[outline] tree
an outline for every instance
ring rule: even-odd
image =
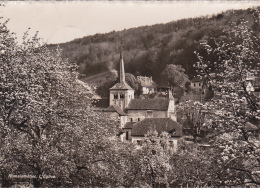
[[[97,160],[101,157],[94,154],[99,151],[98,146],[109,147],[103,143],[111,143],[107,139],[114,135],[116,126],[114,122],[93,112],[90,107],[90,99],[92,94],[87,92],[81,84],[77,80],[77,67],[61,59],[61,51],[58,49],[54,52],[49,51],[45,45],[40,45],[39,40],[36,35],[29,40],[26,32],[23,44],[19,45],[15,42],[14,37],[7,28],[5,23],[0,23],[1,37],[0,76],[0,102],[1,106],[0,111],[1,149],[1,158],[0,166],[3,179],[7,181],[8,175],[27,175],[33,178],[34,187],[61,185],[61,183],[70,181],[71,176],[80,164],[77,162],[77,158],[73,158],[77,152],[76,147],[79,146],[83,153],[79,156],[79,161],[88,158],[83,165],[93,164],[93,159]],[[79,143],[86,143],[84,148]],[[13,178],[9,176],[9,180]]]
[[[256,185],[260,185],[260,174],[258,173],[260,168],[259,147],[253,136],[246,127],[249,122],[254,122],[259,129],[259,107],[257,103],[257,97],[246,89],[248,75],[259,76],[259,51],[259,38],[254,36],[253,32],[249,30],[248,22],[242,21],[236,23],[232,23],[232,30],[227,31],[228,35],[220,41],[215,41],[216,48],[213,48],[205,42],[200,45],[206,51],[208,55],[217,55],[219,60],[215,62],[205,61],[203,56],[198,52],[197,55],[199,61],[196,66],[200,75],[207,78],[215,93],[215,96],[211,102],[206,103],[208,111],[212,114],[212,119],[216,127],[217,136],[214,143],[216,150],[216,164],[219,168],[219,174],[223,174],[227,177],[219,176],[219,185]]]
[[[215,168],[216,168],[212,162],[214,155],[214,150],[211,148],[206,149],[195,143],[188,142],[181,138],[178,142],[178,152],[175,157],[172,157],[171,164],[174,168],[174,175],[171,182],[171,187],[179,187],[183,186],[188,187],[205,187],[214,186],[216,178]]]
[[[160,186],[166,186],[169,184],[168,180],[168,176],[171,176],[172,171],[172,167],[170,164],[170,160],[171,156],[173,153],[173,147],[172,149],[169,143],[169,137],[168,133],[163,132],[160,136],[156,131],[152,132],[152,131],[147,133],[142,141],[142,145],[139,151],[139,157],[141,167],[142,179],[146,186],[150,186],[155,187],[162,185]]]
[[[141,89],[140,81],[138,80],[137,79],[133,74],[127,73],[125,75],[126,83],[128,83],[128,85],[138,93],[142,92],[140,91]]]
[[[211,126],[210,125],[206,123],[205,119],[206,105],[205,107],[202,103],[195,101],[196,102],[190,101],[185,101],[187,102],[180,103],[177,108],[178,114],[178,119],[180,118],[181,124],[188,129],[189,134],[193,136],[193,139],[195,143],[197,143],[197,139],[198,137],[202,138],[204,136],[203,133],[203,129],[209,128]]]
[[[104,84],[97,87],[96,92],[97,94],[103,98],[109,98],[109,94],[110,90],[109,89],[114,86],[117,82],[116,80],[110,80],[104,83]]]
[[[113,152],[117,156],[112,159],[114,160],[113,164],[118,164],[115,166],[117,166],[115,174],[113,178],[117,183],[117,186],[130,187],[138,187],[144,184],[142,180],[140,153],[138,149],[136,148],[136,144],[130,143],[117,143],[116,148],[115,146]]]
[[[184,90],[186,87],[186,83],[190,81],[189,80],[188,76],[184,73],[185,71],[181,66],[172,64],[168,64],[170,65],[167,65],[163,72],[161,74],[161,78],[166,86],[167,85],[174,87],[175,86],[179,86],[183,88]]]

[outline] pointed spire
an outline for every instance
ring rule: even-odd
[[[121,35],[120,48],[120,60],[123,59],[123,53],[122,55],[123,45],[123,40]]]
[[[125,83],[125,76],[124,63],[123,59],[122,48],[123,43],[122,40],[122,36],[121,38],[120,53],[120,82],[121,82]]]

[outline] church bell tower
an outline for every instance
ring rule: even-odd
[[[115,84],[111,89],[110,87],[110,106],[112,105],[116,105],[121,107],[122,110],[126,109],[130,101],[130,100],[134,98],[134,90],[126,83],[125,78],[125,73],[122,48],[122,41],[121,39],[120,52],[120,62],[119,79],[119,83]]]

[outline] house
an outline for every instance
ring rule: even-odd
[[[156,89],[157,85],[152,79],[152,77],[141,76],[137,76],[137,80],[140,81],[141,89],[142,94],[144,95],[148,94],[152,94],[156,92]]]
[[[181,97],[180,101],[190,101],[188,100],[194,101],[198,101],[203,103],[203,102],[211,100],[214,96],[214,91],[213,91],[211,86],[208,84],[208,80],[204,78],[205,79],[203,79],[198,76],[196,76],[191,80],[191,84],[190,85],[191,91],[190,91],[185,95]]]
[[[177,148],[177,144],[178,140],[182,135],[182,126],[171,118],[147,118],[139,122],[131,122],[127,123],[127,125],[124,129],[124,134],[126,135],[125,139],[126,141],[130,140],[134,143],[136,143],[141,146],[143,137],[150,131],[156,131],[159,135],[163,132],[167,132],[170,136],[169,140],[170,144],[174,149],[176,152]]]
[[[181,137],[182,133],[182,126],[176,122],[175,101],[172,95],[171,90],[166,89],[163,97],[157,96],[156,98],[140,99],[135,99],[134,93],[135,91],[126,83],[125,78],[124,62],[121,48],[120,54],[120,65],[119,82],[110,88],[110,93],[109,106],[104,112],[109,114],[113,119],[120,121],[121,132],[120,137],[123,142],[136,142],[141,140],[147,133],[147,131],[152,130],[156,131],[160,134],[164,131],[169,133],[172,137],[168,140],[177,148],[177,140]],[[155,84],[151,78],[141,76],[137,78],[143,83],[143,92],[148,94],[155,91]]]
[[[196,92],[202,92],[203,86],[203,80],[198,76],[194,77],[191,81],[191,85],[190,85],[192,90],[194,90]]]
[[[170,87],[169,86],[161,85],[157,87],[157,95],[164,96],[168,95],[169,91],[170,91]]]

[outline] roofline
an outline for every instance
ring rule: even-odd
[[[115,113],[119,114],[119,116],[129,116],[126,114],[127,115],[122,115],[116,111],[102,111],[105,113],[110,113],[108,112]]]
[[[132,138],[133,136],[140,137],[146,137],[143,135],[132,135],[132,132],[131,134]],[[172,139],[174,137],[174,138],[178,137],[182,137],[183,136],[172,136],[171,134]]]
[[[164,109],[159,110],[157,109],[135,109],[131,108],[131,109],[126,108],[126,110],[149,110],[160,111],[164,111]],[[167,109],[169,108],[165,109],[165,110],[169,110]]]
[[[109,90],[131,90],[135,91],[135,90],[131,88],[132,89],[115,89],[109,88]]]

